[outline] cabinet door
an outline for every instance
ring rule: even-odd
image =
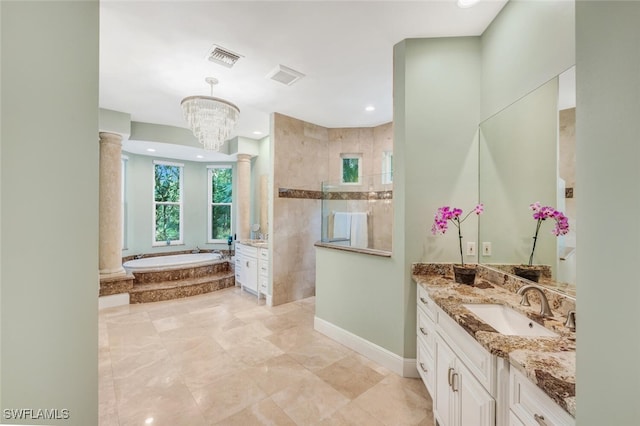
[[[245,267],[244,270],[245,276],[242,278],[246,279],[244,283],[245,287],[256,292],[258,291],[258,275],[257,258],[245,257],[244,262]]]
[[[434,411],[437,419],[440,426],[451,426],[455,425],[454,410],[455,404],[454,397],[451,385],[452,381],[452,377],[455,372],[455,355],[445,342],[438,335],[436,338],[436,367]]]
[[[458,411],[460,421],[457,423],[461,426],[486,426],[495,425],[495,401],[479,382],[464,365],[462,362],[456,362],[456,374],[453,379],[453,390],[456,395],[456,399],[459,405]]]
[[[509,413],[509,426],[527,426],[513,413],[514,412],[510,410]]]

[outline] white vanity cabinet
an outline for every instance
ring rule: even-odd
[[[268,248],[264,247],[259,249],[258,254],[258,288],[260,293],[266,296],[268,295],[268,282],[269,260],[269,253]]]
[[[235,279],[237,284],[239,283],[242,290],[247,289],[259,296],[258,289],[258,248],[238,243],[236,243]]]
[[[509,421],[509,426],[571,426],[575,425],[575,420],[548,396],[519,371],[512,367],[509,375],[510,387],[509,406],[510,404]]]
[[[487,351],[469,335],[430,299],[425,289],[418,285],[417,293],[417,369],[433,400],[433,410],[438,426],[496,426],[496,358]]]
[[[418,295],[417,326],[416,330],[417,336],[417,354],[416,358],[418,371],[430,394],[434,394],[435,379],[436,329],[437,313],[435,309],[435,304],[429,297],[426,292],[422,287],[418,287]]]

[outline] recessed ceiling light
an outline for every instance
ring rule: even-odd
[[[370,112],[374,111],[375,109],[375,107],[370,105],[365,107],[365,111]]]
[[[151,152],[156,152],[156,149],[151,148],[147,148],[146,151]]]
[[[150,418],[145,419],[145,424],[150,424],[154,422],[154,418],[152,417],[148,417]]]
[[[253,134],[257,135],[261,135],[263,133],[260,131],[253,131]]]
[[[473,6],[479,2],[481,0],[457,0],[457,6],[460,8],[469,8]]]
[[[200,159],[204,158],[204,156],[202,155],[197,155],[196,157]]]

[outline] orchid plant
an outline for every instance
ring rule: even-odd
[[[532,267],[535,249],[539,231],[542,223],[547,219],[554,219],[556,223],[554,229],[550,232],[556,236],[564,235],[569,232],[569,227],[568,218],[561,212],[549,206],[541,206],[540,202],[536,202],[529,205],[533,212],[533,217],[536,222],[536,227],[535,234],[533,237],[533,245],[528,265]]]
[[[437,210],[431,230],[433,235],[440,234],[444,234],[448,229],[448,222],[453,223],[458,229],[459,243],[459,247],[461,259],[461,265],[464,266],[464,259],[462,245],[462,241],[461,224],[473,213],[479,215],[483,213],[484,207],[482,203],[476,205],[474,209],[468,212],[465,216],[461,218],[463,211],[458,208],[453,208],[446,206],[441,207]]]

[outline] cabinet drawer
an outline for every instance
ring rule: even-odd
[[[269,252],[267,248],[263,248],[259,249],[259,258],[264,260],[268,260],[269,258]]]
[[[255,258],[257,259],[258,255],[258,249],[255,247],[250,247],[250,246],[244,248],[243,253],[245,256]]]
[[[421,309],[418,309],[417,314],[417,327],[416,332],[418,337],[418,341],[423,343],[426,349],[433,358],[435,355],[435,335],[436,331],[435,324]]]
[[[435,364],[433,356],[430,353],[425,347],[424,343],[419,338],[417,346],[417,354],[416,359],[418,372],[426,387],[430,394],[434,396],[435,376]]]
[[[510,409],[524,425],[537,426],[571,426],[575,425],[575,419],[563,409],[524,375],[512,367],[510,370]]]
[[[428,317],[435,323],[437,323],[437,314],[435,302],[429,297],[427,292],[422,286],[418,285],[417,288],[417,304],[419,308],[423,310]]]
[[[268,264],[267,262],[260,259],[259,261],[258,268],[258,272],[259,274],[264,276],[268,276]]]
[[[260,277],[259,278],[259,286],[260,292],[264,293],[262,294],[267,294],[268,288],[268,278],[262,276]]]

